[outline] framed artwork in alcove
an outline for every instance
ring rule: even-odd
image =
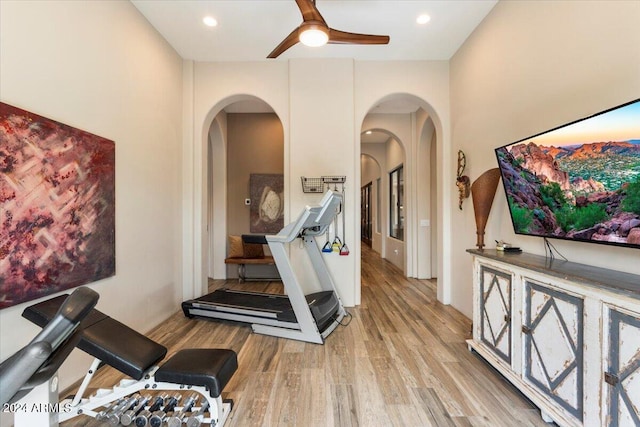
[[[282,174],[250,174],[250,197],[251,201],[250,210],[250,232],[261,234],[276,234],[284,227],[284,178]]]

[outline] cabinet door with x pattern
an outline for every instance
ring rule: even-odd
[[[522,330],[524,337],[524,375],[526,380],[558,405],[568,414],[581,421],[583,417],[583,314],[584,300],[577,296],[525,279],[525,320]]]
[[[512,279],[511,275],[485,265],[480,265],[480,311],[481,315],[480,330],[480,337],[485,346],[508,364],[511,365],[511,328],[512,306],[511,302],[512,292]]]
[[[640,426],[640,315],[631,315],[611,308],[609,312],[608,338],[609,346],[607,357],[606,370],[604,374],[605,390],[607,397],[607,402],[605,406],[608,412],[608,427],[635,427]]]

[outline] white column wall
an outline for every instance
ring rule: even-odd
[[[182,60],[130,2],[2,2],[0,6],[0,98],[6,103],[113,140],[116,152],[116,276],[87,285],[100,294],[98,309],[144,334],[174,313],[182,300],[181,277],[181,204]],[[0,359],[5,359],[35,336],[40,329],[21,317],[22,310],[36,300],[0,310]],[[82,376],[89,363],[89,357],[76,349],[60,370],[61,389],[68,387]]]
[[[202,189],[203,171],[206,165],[202,160],[209,127],[213,118],[222,108],[240,97],[248,95],[260,98],[272,107],[283,123],[285,144],[285,222],[292,221],[304,205],[317,202],[317,196],[302,194],[300,176],[347,175],[347,224],[346,236],[351,252],[349,256],[330,259],[330,268],[338,282],[338,290],[346,305],[360,304],[360,283],[359,212],[353,208],[359,200],[360,170],[360,134],[362,123],[369,109],[385,97],[399,93],[411,95],[425,101],[424,109],[432,116],[442,138],[439,142],[443,145],[442,157],[449,156],[448,142],[449,136],[448,126],[449,114],[448,63],[444,61],[373,62],[357,62],[347,59],[299,59],[287,61],[270,61],[250,63],[195,63],[193,140],[185,140],[185,144],[193,146],[194,156],[190,166],[195,176],[194,207],[191,212],[185,212],[185,221],[193,225],[194,236],[200,236],[204,226],[206,199]],[[195,242],[194,257],[185,257],[185,269],[194,264],[194,271],[202,271],[192,284],[185,283],[185,291],[203,287],[206,280],[206,269],[198,251],[202,252],[205,242]],[[446,288],[447,268],[443,268],[441,299],[449,303]],[[445,252],[449,244],[448,233],[443,233],[441,246]],[[449,257],[442,257],[440,261],[447,266]],[[451,169],[445,165],[444,174],[451,173]],[[446,217],[441,223],[448,224]]]
[[[416,130],[418,137],[416,141],[415,157],[416,171],[413,177],[415,183],[413,196],[416,201],[415,222],[416,226],[414,235],[415,253],[415,277],[422,279],[429,279],[434,277],[432,270],[432,235],[432,231],[436,230],[433,219],[431,217],[432,199],[434,195],[432,191],[431,179],[437,171],[432,168],[431,158],[433,154],[431,149],[432,141],[435,136],[435,130],[432,122],[424,110],[420,109],[416,114]]]
[[[590,115],[638,97],[640,93],[640,1],[607,1],[499,2],[451,60],[451,91],[453,154],[460,148],[466,153],[467,163],[466,173],[473,181],[486,170],[496,167],[495,148]],[[447,205],[456,226],[453,230],[453,299],[457,308],[467,315],[471,316],[471,257],[463,252],[476,244],[476,230],[472,204],[465,200],[464,210],[459,212],[455,199]],[[571,261],[633,273],[640,274],[639,251],[635,249],[566,241],[554,240],[553,244]],[[503,189],[500,182],[485,232],[485,241],[489,247],[494,240],[504,239],[531,253],[544,254],[543,239],[514,234]]]
[[[289,163],[284,167],[289,171],[291,183],[289,195],[292,199],[292,216],[303,210],[304,205],[317,203],[322,195],[302,193],[300,176],[319,177],[325,175],[346,176],[345,206],[346,232],[342,230],[342,217],[338,222],[338,234],[351,250],[359,246],[354,237],[356,202],[359,206],[359,176],[356,180],[354,161],[356,146],[353,103],[353,61],[349,59],[329,60],[289,60],[290,80],[290,128]],[[354,252],[345,257],[334,254],[324,256],[342,299],[347,305],[355,305],[355,266],[353,262]],[[311,272],[311,264],[296,244],[289,253],[300,277],[306,292],[320,289],[316,279]]]
[[[380,194],[378,195],[376,185],[376,181],[373,182],[374,193],[376,199],[372,199],[377,212],[377,198],[380,197],[380,216],[378,217],[376,212],[376,219],[380,224],[380,232],[377,231],[376,224],[374,226],[372,244],[372,248],[379,253],[381,257],[385,257],[386,251],[386,245],[385,236],[388,235],[388,227],[389,221],[388,217],[389,207],[388,209],[389,199],[388,190],[389,186],[388,175],[384,172],[387,170],[386,161],[386,143],[365,143],[361,145],[361,153],[367,155],[376,160],[379,166],[380,184]]]

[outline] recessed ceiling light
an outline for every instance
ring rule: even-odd
[[[203,23],[208,26],[210,27],[214,27],[217,26],[218,22],[217,21],[214,17],[210,16],[205,16],[203,19]]]
[[[419,16],[418,17],[416,20],[417,23],[423,25],[427,23],[431,20],[431,18],[430,16],[426,14],[423,14]]]
[[[369,130],[365,132],[367,135],[371,135],[373,133],[371,132],[373,131]]]

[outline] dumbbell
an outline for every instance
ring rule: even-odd
[[[136,394],[126,399],[119,405],[112,409],[106,416],[107,421],[110,425],[115,426],[119,425],[120,420],[120,416],[127,410],[133,407],[138,401],[141,397],[140,394]]]
[[[125,426],[128,426],[132,424],[136,416],[144,409],[147,404],[151,399],[151,395],[144,395],[139,401],[137,405],[133,408],[128,410],[121,415],[120,419],[120,423]]]
[[[204,418],[204,413],[208,410],[209,406],[209,401],[205,399],[203,402],[201,407],[197,413],[193,414],[187,419],[186,423],[186,427],[200,427],[201,423]]]
[[[147,409],[142,411],[136,416],[135,421],[135,425],[138,427],[146,427],[149,422],[149,418],[152,414],[154,412],[158,410],[163,406],[166,399],[168,399],[168,394],[164,394],[156,397],[152,405]]]
[[[193,407],[197,402],[199,397],[199,393],[192,393],[186,400],[182,409],[177,414],[175,413],[167,419],[167,427],[180,427],[185,416],[187,412],[190,412]]]
[[[94,417],[98,420],[101,420],[106,419],[106,415],[113,409],[118,405],[122,403],[125,399],[126,398],[122,398],[118,400],[113,402],[105,409],[99,413]]]
[[[176,394],[170,398],[165,406],[162,410],[158,410],[153,413],[149,420],[151,427],[161,427],[164,420],[169,412],[173,412],[175,408],[181,399],[183,397],[179,394]]]

